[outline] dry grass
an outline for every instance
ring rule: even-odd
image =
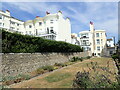
[[[111,74],[109,78],[113,80],[114,82],[115,80],[115,74],[117,71],[112,59],[110,58],[91,58],[90,60],[86,60],[82,62],[77,62],[77,63],[63,68],[49,73],[47,73],[41,76],[39,76],[29,80],[21,82],[21,83],[10,85],[11,88],[70,88],[72,87],[72,83],[75,76],[78,71],[85,71],[83,70],[90,71],[94,76],[94,73],[92,69],[92,65],[91,63],[92,61],[94,65],[97,61],[98,66],[101,67],[109,67],[111,72],[114,74]],[[98,68],[97,70],[99,70],[99,73],[103,73],[107,74],[109,72],[105,71],[104,71]]]

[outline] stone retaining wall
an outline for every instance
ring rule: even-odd
[[[78,53],[14,53],[2,54],[2,64],[0,65],[2,72],[2,74],[5,76],[15,76],[15,75],[28,73],[35,70],[40,67],[48,65],[54,65],[56,63],[63,63],[69,61],[69,59],[73,57],[73,56],[84,57],[89,56],[89,52],[82,52]]]

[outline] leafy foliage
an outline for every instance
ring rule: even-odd
[[[44,39],[39,37],[35,37],[26,35],[23,35],[15,33],[11,33],[4,30],[2,30],[2,52],[5,53],[28,53],[43,52],[81,52],[83,51],[80,46],[75,45],[61,41],[56,41]]]
[[[113,54],[112,57],[114,60],[119,58],[120,57],[116,54]]]
[[[44,70],[53,71],[54,70],[54,66],[44,66],[40,68]]]
[[[97,66],[99,65],[95,62],[96,63],[91,62],[90,65],[92,65],[92,68],[89,68],[88,63],[87,66],[88,67],[90,71],[86,71],[84,70],[83,72],[79,72],[75,75],[75,79],[73,81],[73,87],[76,88],[120,88],[119,81],[120,79],[119,79],[117,74],[112,73],[109,69],[108,67],[103,67]],[[114,74],[115,75],[116,75],[116,80],[118,81],[111,81],[113,80],[108,77]],[[97,70],[102,70],[104,72],[108,72],[106,73],[98,73],[101,72]],[[92,71],[92,75],[91,73]]]
[[[83,57],[72,57],[74,58],[70,59],[71,62],[82,61],[83,61]]]

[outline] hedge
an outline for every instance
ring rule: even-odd
[[[44,39],[40,37],[35,37],[26,35],[22,35],[17,33],[11,33],[6,31],[2,29],[2,30],[0,29],[2,32],[2,52],[5,53],[28,53],[43,52],[81,52],[83,51],[81,47],[79,46],[68,43],[61,41],[56,41]]]

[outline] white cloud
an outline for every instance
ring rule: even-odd
[[[78,32],[85,29],[84,28],[84,27],[88,27],[88,31],[89,29],[89,21],[93,21],[95,24],[96,29],[103,29],[107,30],[108,33],[112,34],[117,35],[118,27],[118,21],[117,23],[118,17],[118,10],[117,3],[99,3],[87,2],[82,3],[85,5],[85,9],[80,11],[79,8],[81,8],[81,4],[79,5],[78,5],[80,3],[77,3],[77,6],[79,6],[79,7],[76,7],[76,5],[72,6],[68,5],[63,9],[63,13],[64,15],[74,19],[74,21],[71,21],[73,25],[72,27],[76,27],[74,28],[73,28],[72,32]],[[48,11],[52,13],[56,13],[59,9],[60,10],[62,6],[59,6],[62,4],[58,5],[60,4],[49,4],[45,2],[39,3],[30,3],[28,2],[27,4],[23,3],[20,3],[16,2],[18,3],[11,2],[11,6],[13,7],[17,7],[21,10],[25,11],[35,16],[39,12],[46,13],[44,12]],[[68,12],[66,9],[67,9],[73,12],[73,13]]]
[[[42,2],[42,4],[34,2],[35,3],[29,3],[29,2],[26,4],[22,2],[12,2],[9,4],[13,7],[16,7],[20,9],[21,10],[25,11],[34,15],[37,13],[35,12],[44,12],[45,14],[46,11],[50,11],[52,13],[56,13],[59,8],[59,6],[55,5],[49,5],[48,7],[48,4],[44,2]]]

